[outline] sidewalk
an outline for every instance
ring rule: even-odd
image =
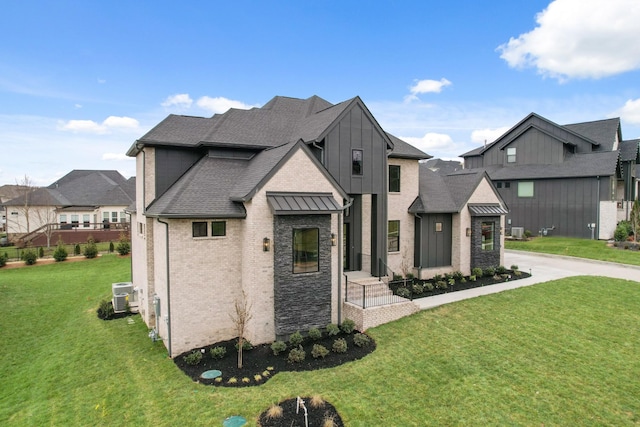
[[[517,265],[521,271],[530,273],[531,277],[468,290],[443,294],[419,299],[412,301],[423,310],[458,301],[540,283],[567,277],[583,275],[603,276],[636,281],[640,281],[640,267],[564,256],[509,250],[505,250],[505,260],[504,265],[508,268],[512,265]]]

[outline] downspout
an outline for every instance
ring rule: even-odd
[[[596,225],[596,231],[595,240],[599,240],[600,217],[600,176],[597,176],[597,204],[596,209],[597,207],[596,214],[597,212]]]
[[[344,230],[344,227],[341,227],[341,223],[340,218],[343,218],[344,212],[347,209],[353,204],[354,200],[352,197],[347,204],[342,207],[342,213],[339,217],[338,224],[339,228],[338,233],[338,238],[339,242],[337,242],[338,248],[338,256],[339,264],[342,265],[342,268],[337,270],[338,281],[339,285],[338,290],[338,324],[342,324],[342,309],[341,311],[342,303],[342,279],[343,262],[343,258],[342,249],[344,238],[343,234]]]
[[[419,262],[418,271],[418,279],[422,279],[421,275],[422,265],[421,267],[422,257],[422,217],[420,216],[416,213],[414,213],[415,218],[419,219],[420,227],[418,235],[418,247],[417,245],[418,253],[418,258]],[[415,235],[415,230],[414,233]]]
[[[171,304],[170,291],[170,265],[169,242],[169,223],[162,221],[158,216],[157,221],[165,225],[166,235],[166,272],[167,294],[167,339],[169,356],[172,357],[171,332],[171,313],[170,308]],[[156,327],[158,320],[156,316]]]

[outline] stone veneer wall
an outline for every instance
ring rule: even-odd
[[[331,322],[332,316],[331,302],[332,294],[331,241],[331,215],[296,215],[276,216],[274,220],[275,231],[274,270],[274,304],[276,337],[280,339],[287,339],[289,334],[298,331],[306,331],[313,327],[322,328]],[[319,271],[306,273],[293,273],[293,230],[303,228],[319,228]]]
[[[500,228],[500,216],[496,217],[472,217],[472,222],[471,227],[472,231],[471,242],[471,268],[481,267],[479,268],[496,267],[501,265],[502,239]],[[494,249],[490,251],[488,250],[482,250],[482,222],[494,222]]]

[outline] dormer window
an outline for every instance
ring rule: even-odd
[[[509,147],[511,148],[507,148],[507,163],[515,163],[516,161],[516,148],[514,147]]]

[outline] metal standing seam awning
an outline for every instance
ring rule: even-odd
[[[508,210],[504,209],[501,205],[497,204],[469,204],[468,208],[472,216],[496,216],[508,214]]]
[[[291,215],[314,214],[327,214],[339,212],[343,209],[336,201],[331,193],[295,193],[291,192],[283,193],[279,193],[267,192],[267,199],[271,209],[275,215]]]

